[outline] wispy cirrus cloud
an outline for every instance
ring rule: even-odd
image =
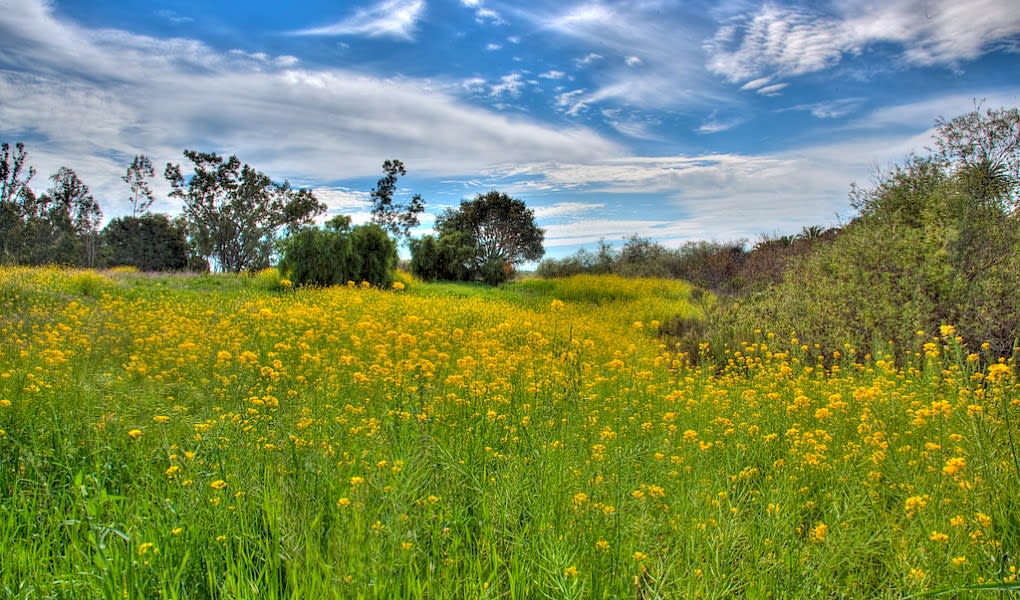
[[[334,24],[306,29],[294,32],[298,35],[317,36],[339,36],[348,35],[374,37],[385,37],[409,41],[414,39],[418,22],[424,13],[426,7],[425,0],[384,0],[373,6],[356,10],[352,15]]]
[[[718,118],[718,111],[713,111],[706,120],[698,127],[697,132],[701,134],[711,134],[723,132],[734,128],[742,123],[741,119],[736,117],[727,119],[722,119]]]
[[[838,119],[853,113],[858,110],[864,99],[862,98],[848,98],[842,99],[804,104],[799,104],[782,110],[785,111],[804,111],[808,112],[813,116],[819,119]]]
[[[590,215],[599,210],[605,208],[605,203],[569,202],[559,202],[546,206],[533,208],[536,218],[541,219],[549,219],[581,216]]]
[[[905,64],[923,66],[942,65],[952,67],[999,47],[1016,48],[1020,37],[1020,12],[1009,0],[977,0],[962,3],[955,0],[891,0],[879,3],[868,0],[850,0],[829,5],[787,5],[770,3],[728,19],[703,46],[708,55],[707,68],[733,83],[746,82],[741,89],[759,89],[772,77],[794,77],[831,68],[848,56],[855,56],[878,44],[892,44],[899,49],[900,60]]]
[[[176,25],[194,22],[194,18],[180,15],[176,11],[168,9],[164,9],[156,11],[156,15]]]
[[[576,116],[595,105],[634,107],[652,109],[705,106],[722,100],[715,90],[719,85],[704,69],[701,41],[712,30],[710,21],[691,6],[677,5],[664,11],[661,3],[642,0],[620,0],[612,3],[595,0],[567,1],[546,10],[521,11],[522,16],[543,32],[565,38],[587,51],[575,61],[576,68],[584,70],[591,84],[585,94],[576,96],[565,114]]]

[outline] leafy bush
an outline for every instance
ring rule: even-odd
[[[360,281],[367,281],[373,285],[382,288],[387,288],[393,283],[393,275],[397,262],[397,252],[395,243],[379,225],[368,224],[353,228],[351,235],[351,242],[353,255],[351,263],[356,266],[356,275],[353,279]]]
[[[310,285],[326,287],[353,281],[364,281],[381,288],[389,287],[393,280],[392,274],[397,262],[396,246],[383,229],[373,224],[350,228],[350,220],[345,217],[337,217],[327,223],[324,228],[305,228],[286,238],[281,244],[281,254],[280,269],[296,287]]]
[[[427,235],[410,241],[410,249],[412,254],[411,272],[422,279],[428,281],[442,280],[451,281],[468,281],[474,278],[473,265],[476,250],[474,243],[469,234],[462,232],[449,232],[438,237]]]

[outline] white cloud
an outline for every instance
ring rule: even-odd
[[[752,80],[744,84],[740,89],[742,91],[756,90],[768,84],[772,79],[771,77],[763,77],[756,79]]]
[[[459,83],[459,87],[468,92],[477,94],[486,92],[488,83],[486,79],[478,77],[464,79]]]
[[[520,73],[511,73],[501,77],[500,83],[491,85],[490,88],[490,95],[494,97],[499,97],[504,95],[504,94],[514,98],[519,97],[523,88],[526,83]]]
[[[708,68],[733,82],[777,73],[782,76],[792,76],[820,70],[836,64],[844,53],[853,49],[852,42],[833,20],[814,16],[798,10],[769,4],[762,7],[758,13],[724,26],[704,45],[710,56]]]
[[[494,10],[487,8],[478,8],[475,13],[475,18],[476,22],[482,25],[501,25],[506,24],[499,13]]]
[[[626,219],[592,219],[580,220],[568,223],[548,224],[541,224],[545,232],[544,245],[550,249],[562,248],[596,244],[603,239],[612,245],[634,234],[645,235],[654,232],[655,238],[668,244],[672,241],[700,238],[702,232],[698,230],[698,225],[681,221],[628,218]]]
[[[489,51],[497,51],[503,48],[502,47],[501,45],[497,43],[488,43],[486,46],[486,50]]]
[[[566,202],[558,202],[551,205],[537,207],[533,209],[537,219],[551,219],[571,217],[590,215],[606,206],[604,203]]]
[[[337,215],[344,215],[350,217],[354,225],[366,223],[371,220],[371,208],[372,204],[369,192],[359,191],[341,187],[315,187],[310,190],[315,194],[316,198],[325,204],[327,208],[326,213],[319,218],[321,223]]]
[[[556,100],[556,106],[564,111],[567,115],[576,116],[588,107],[588,102],[584,99],[588,92],[583,89],[576,89],[567,92],[563,92],[557,95]]]
[[[33,163],[41,173],[51,173],[66,160],[96,193],[108,215],[124,214],[127,196],[120,178],[133,154],[147,153],[156,164],[181,161],[181,149],[190,148],[233,154],[277,179],[326,182],[377,174],[382,158],[398,156],[418,173],[435,175],[471,173],[505,161],[547,159],[584,160],[618,154],[622,149],[589,129],[548,126],[531,120],[512,118],[465,104],[432,81],[378,78],[347,70],[300,68],[282,57],[222,53],[193,40],[152,38],[114,30],[90,30],[56,19],[50,4],[28,0],[16,4],[18,10],[0,11],[0,38],[12,41],[14,50],[0,49],[0,134],[6,139],[26,139]],[[525,84],[518,74],[498,84],[508,95]],[[483,80],[449,84],[449,89],[481,88]]]
[[[554,35],[566,37],[588,49],[588,54],[574,62],[579,68],[588,67],[592,80],[591,91],[583,100],[586,105],[602,104],[654,109],[692,108],[731,101],[715,91],[721,85],[703,69],[704,53],[700,42],[705,36],[704,18],[695,7],[682,3],[670,3],[670,9],[664,9],[662,2],[643,0],[619,0],[612,3],[583,0],[564,3],[546,11],[537,11],[526,16],[535,26]]]
[[[759,95],[772,96],[778,95],[779,92],[784,89],[790,85],[787,83],[778,83],[759,88],[756,91]]]
[[[662,136],[653,129],[662,124],[658,118],[629,113],[625,113],[622,109],[615,108],[611,109],[601,109],[602,116],[606,119],[606,123],[622,134],[632,138],[648,140],[664,141]]]
[[[711,134],[726,131],[735,127],[742,123],[742,119],[734,118],[723,120],[717,119],[717,111],[713,111],[707,120],[698,127],[697,132],[703,134]]]
[[[550,70],[540,74],[539,77],[545,79],[557,80],[565,77],[565,72],[557,70]]]
[[[1012,2],[1001,0],[976,0],[968,2],[953,0],[849,0],[833,4],[833,10],[823,12],[812,4],[802,7],[785,7],[771,3],[763,5],[755,13],[744,13],[727,21],[704,46],[709,55],[707,68],[734,83],[751,79],[742,89],[753,89],[762,85],[772,76],[791,77],[831,68],[848,55],[856,55],[877,44],[890,43],[900,47],[902,60],[909,64],[954,66],[962,61],[974,59],[991,49],[1012,43],[1020,33],[1020,13]]]
[[[838,119],[854,112],[858,109],[863,100],[862,98],[849,98],[844,99],[797,105],[783,110],[786,111],[804,111],[808,112],[813,116],[819,119]]]
[[[387,37],[409,41],[414,39],[417,23],[424,12],[426,6],[424,0],[384,0],[369,8],[357,10],[353,15],[341,21],[331,25],[306,29],[296,33],[300,35],[362,35],[370,37]]]

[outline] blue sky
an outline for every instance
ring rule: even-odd
[[[0,0],[0,142],[24,141],[38,173],[32,187],[41,192],[59,166],[70,166],[92,188],[107,218],[129,213],[128,188],[120,179],[134,154],[145,153],[156,163],[181,162],[183,148],[234,154],[277,179],[312,188],[336,212],[367,220],[369,195],[386,158],[402,159],[410,173],[400,183],[404,194],[422,193],[429,207],[420,232],[429,232],[434,215],[476,194],[499,189],[527,202],[546,231],[547,256],[563,256],[603,238],[615,243],[634,233],[674,246],[693,239],[756,241],[762,234],[792,234],[809,225],[834,225],[853,216],[846,197],[851,183],[869,185],[876,171],[929,146],[933,121],[972,110],[976,100],[991,108],[1020,105],[1020,12],[1012,0],[842,0],[834,3],[730,0],[720,2],[618,1],[504,2],[493,0],[226,1],[190,0]],[[160,181],[157,211],[179,212]]]

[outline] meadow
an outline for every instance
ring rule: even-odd
[[[872,357],[848,347],[826,354],[786,332],[761,332],[714,362],[693,362],[658,330],[671,317],[698,318],[689,285],[675,281],[597,276],[523,280],[497,289],[399,280],[394,290],[352,286],[293,290],[273,272],[244,276],[150,276],[134,273],[0,267],[0,596],[11,598],[717,598],[898,598],[922,594],[980,598],[1016,593],[1020,538],[1020,463],[1017,452],[1020,394],[1013,359],[962,346],[951,325],[918,334],[915,346]]]

